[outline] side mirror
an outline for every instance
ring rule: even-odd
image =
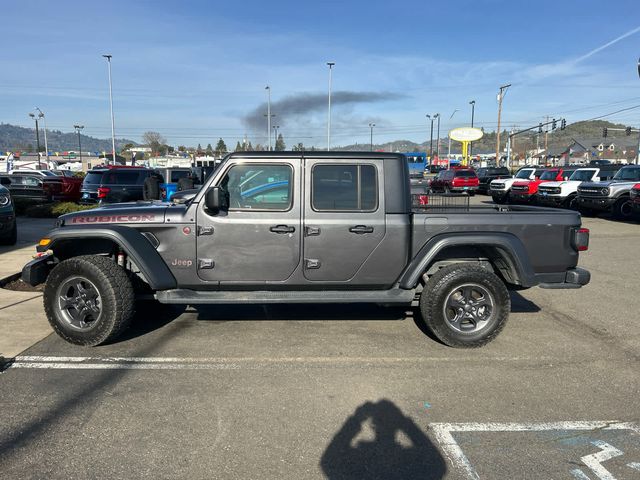
[[[569,177],[568,176],[564,176],[564,181],[568,181],[569,179]]]
[[[221,211],[227,211],[229,207],[229,195],[228,191],[223,188],[218,186],[214,186],[207,190],[205,197],[205,206],[213,215],[217,214]]]
[[[594,177],[592,181],[595,182],[600,182],[601,180],[602,179],[598,176]]]

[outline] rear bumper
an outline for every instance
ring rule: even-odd
[[[538,284],[539,288],[552,289],[576,289],[588,284],[591,276],[589,270],[577,267],[576,268],[570,269],[562,274],[558,274],[556,278],[560,281],[546,281]]]
[[[601,197],[588,197],[578,196],[577,201],[578,207],[586,209],[604,211],[610,210],[615,203],[616,199],[615,198]]]

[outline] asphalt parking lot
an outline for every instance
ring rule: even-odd
[[[363,478],[490,479],[635,479],[640,477],[640,334],[636,325],[640,308],[637,281],[640,224],[615,222],[606,218],[584,218],[584,225],[591,229],[591,244],[580,263],[592,273],[592,283],[581,290],[530,290],[513,294],[512,316],[505,330],[494,342],[479,350],[456,350],[441,345],[422,330],[417,312],[363,305],[314,306],[288,305],[179,308],[146,305],[139,309],[134,327],[118,343],[94,348],[73,347],[52,334],[9,363],[0,377],[3,410],[0,425],[0,470],[3,478],[22,478],[359,479]]]

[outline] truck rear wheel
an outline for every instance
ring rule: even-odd
[[[492,272],[475,264],[458,264],[442,268],[431,277],[422,291],[420,299],[420,309],[426,325],[438,339],[448,346],[462,348],[474,348],[482,346],[494,339],[505,326],[510,312],[510,296],[502,280]]]
[[[49,322],[57,334],[70,343],[86,346],[96,346],[114,339],[127,328],[131,321],[134,311],[134,292],[130,281],[124,270],[109,258],[100,256],[80,256],[63,261],[52,270],[47,280],[43,296],[45,312]]]

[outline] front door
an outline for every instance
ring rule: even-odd
[[[305,181],[306,199],[304,221],[304,275],[307,280],[332,283],[343,283],[353,279],[384,238],[386,230],[383,197],[378,194],[383,190],[383,160],[359,159],[331,160],[331,164],[320,158],[305,160],[306,177]],[[358,284],[377,283],[379,278],[358,278]]]
[[[286,158],[281,162],[253,160],[229,164],[217,183],[229,192],[230,206],[228,211],[214,215],[207,211],[203,202],[198,206],[197,223],[197,260],[199,278],[206,281],[258,284],[267,281],[284,281],[292,275],[300,261],[301,239],[301,216],[300,159]]]

